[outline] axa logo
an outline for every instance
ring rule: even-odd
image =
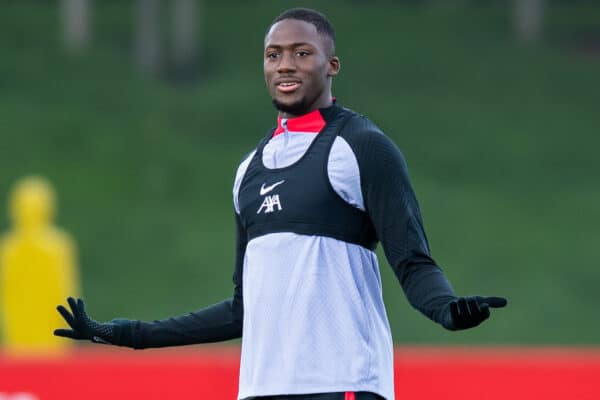
[[[266,196],[258,211],[257,210],[257,214],[259,214],[264,210],[264,214],[270,213],[275,211],[275,207],[277,207],[277,211],[281,211],[282,209],[281,203],[280,200],[279,195],[274,195],[270,196]]]
[[[257,212],[259,214],[264,211],[265,214],[271,213],[275,211],[275,210],[280,211],[282,210],[282,207],[279,195],[277,194],[273,194],[265,197],[262,203]],[[272,191],[278,186],[284,183],[286,181],[282,180],[268,186],[265,186],[265,183],[263,183],[260,189],[260,195],[264,196]]]

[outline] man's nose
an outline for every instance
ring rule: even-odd
[[[293,55],[286,52],[284,52],[281,57],[280,62],[276,70],[280,73],[284,73],[294,71],[296,70],[295,61]]]

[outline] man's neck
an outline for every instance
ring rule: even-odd
[[[282,119],[291,119],[303,116],[309,114],[314,111],[320,109],[330,107],[334,102],[334,98],[329,94],[326,100],[315,102],[308,110],[304,112],[299,114],[295,114],[282,111],[278,111],[278,117]]]

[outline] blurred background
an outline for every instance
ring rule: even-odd
[[[0,231],[6,233],[13,228],[8,214],[10,189],[25,175],[41,175],[53,183],[59,208],[55,223],[70,234],[76,244],[82,295],[93,318],[104,321],[116,317],[153,320],[192,311],[231,296],[235,240],[231,191],[237,165],[275,122],[276,115],[264,86],[262,74],[262,42],[266,27],[284,9],[298,5],[316,8],[329,16],[337,31],[337,50],[343,69],[333,84],[338,102],[371,118],[400,146],[408,162],[411,178],[421,206],[433,255],[461,295],[474,294],[508,296],[509,307],[494,313],[492,319],[477,329],[456,333],[444,331],[411,308],[380,250],[384,295],[395,341],[402,344],[598,345],[600,339],[598,246],[600,239],[600,192],[597,147],[600,143],[600,5],[598,1],[520,0],[305,1],[83,0],[1,0],[0,11]]]

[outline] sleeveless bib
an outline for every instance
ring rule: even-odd
[[[260,236],[272,233],[289,232],[306,235],[324,236],[359,245],[371,250],[375,250],[377,240],[374,228],[367,213],[347,203],[335,192],[328,178],[327,169],[329,154],[334,141],[353,114],[339,107],[333,106],[334,115],[324,115],[327,123],[301,158],[291,165],[282,168],[270,169],[265,167],[262,160],[263,150],[274,132],[272,131],[259,144],[242,181],[238,197],[241,220],[248,234],[248,241]]]

